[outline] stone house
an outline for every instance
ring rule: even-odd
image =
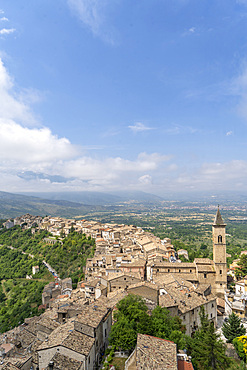
[[[145,259],[137,258],[130,263],[122,263],[120,267],[121,271],[122,271],[125,273],[139,273],[141,279],[144,280],[145,280],[146,270],[146,261]]]
[[[75,360],[81,363],[81,367],[79,369],[89,370],[93,370],[93,366],[95,354],[95,349],[94,347],[95,339],[88,336],[74,329],[74,323],[69,322],[62,325],[55,330],[49,337],[49,338],[40,345],[37,351],[39,360],[39,369],[42,370],[46,369],[51,361],[57,353],[67,358]]]
[[[222,298],[224,297],[224,293],[227,286],[227,275],[226,252],[226,248],[225,223],[224,223],[218,208],[212,227],[213,245],[213,260],[206,258],[196,258],[193,263],[174,262],[150,261],[147,264],[147,280],[154,280],[162,275],[173,273],[186,279],[187,280],[197,284],[211,284],[212,293]]]
[[[162,291],[162,295],[166,295],[168,294],[170,299],[171,297],[174,302],[178,307],[178,315],[181,319],[186,328],[186,334],[190,336],[197,330],[200,325],[200,315],[199,315],[201,306],[203,306],[207,315],[209,320],[213,322],[216,327],[217,321],[217,300],[216,296],[212,295],[210,289],[205,289],[205,291],[197,291],[184,285],[179,285],[175,286],[171,284],[169,285],[165,285]],[[167,301],[162,300],[162,296],[160,298],[160,305],[164,307]],[[175,313],[175,305],[174,308]]]
[[[94,363],[99,364],[102,358],[102,354],[108,346],[108,339],[111,328],[112,322],[112,309],[106,306],[104,301],[100,297],[95,303],[84,307],[82,313],[74,319],[74,328],[81,333],[86,335],[95,340],[94,349],[95,347],[95,352]]]
[[[136,276],[124,273],[120,272],[122,273],[116,274],[114,274],[115,276],[111,276],[113,275],[112,273],[110,276],[102,277],[101,280],[102,284],[106,285],[107,287],[107,293],[111,292],[115,290],[122,289],[126,289],[134,284],[141,282],[141,279]]]
[[[156,284],[145,281],[146,282],[140,282],[136,284],[130,286],[127,290],[128,293],[131,294],[137,295],[145,299],[146,300],[151,301],[155,303],[155,305],[158,305],[159,303],[159,288]]]
[[[162,369],[177,370],[178,368],[177,355],[176,344],[173,342],[159,338],[153,337],[148,335],[138,334],[137,337],[137,344],[135,349],[127,360],[125,364],[125,370],[133,370],[150,369],[148,370]]]

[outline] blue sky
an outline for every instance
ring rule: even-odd
[[[60,191],[83,190],[111,191],[116,190],[139,190],[160,194],[167,191],[230,190],[247,191],[247,0],[62,0],[58,2],[47,0],[26,1],[2,0],[0,6],[0,178],[0,190],[13,192],[24,191]]]

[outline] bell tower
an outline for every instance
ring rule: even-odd
[[[216,274],[215,285],[214,293],[219,296],[224,297],[224,292],[227,287],[227,274],[226,251],[226,242],[225,229],[226,225],[223,220],[219,210],[219,205],[217,211],[212,227],[213,241],[213,258],[214,266]]]

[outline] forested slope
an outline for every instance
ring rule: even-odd
[[[6,331],[23,322],[25,318],[42,313],[38,308],[41,303],[41,294],[44,287],[49,281],[53,280],[53,276],[46,268],[43,263],[43,259],[50,264],[57,272],[61,278],[71,277],[75,287],[76,283],[83,277],[83,267],[86,263],[86,259],[94,254],[95,244],[93,239],[87,237],[83,234],[79,234],[72,230],[70,234],[62,240],[58,241],[54,244],[48,244],[44,242],[44,238],[50,236],[47,231],[39,231],[32,235],[31,230],[22,230],[19,225],[7,230],[3,228],[0,232],[0,332]],[[27,280],[26,276],[32,274],[32,266],[38,265],[40,269],[39,273],[34,275],[31,280]]]

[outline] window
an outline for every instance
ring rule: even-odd
[[[212,302],[212,307],[213,309],[214,305]]]
[[[126,280],[126,277],[124,277],[124,280]]]
[[[179,274],[181,271],[181,269],[179,269]]]
[[[218,243],[222,243],[222,236],[220,234],[218,237]]]
[[[212,316],[212,313],[210,315],[212,319],[213,314]]]
[[[204,274],[204,278],[207,278],[207,274],[205,272]]]
[[[190,273],[192,273],[192,270],[190,268]]]
[[[90,365],[90,355],[88,358],[88,362]]]
[[[168,269],[168,272],[170,272],[170,269]]]
[[[107,330],[105,328],[105,338],[107,335]]]
[[[157,267],[157,272],[159,272],[159,269]]]
[[[220,270],[220,274],[222,274],[222,270]]]

